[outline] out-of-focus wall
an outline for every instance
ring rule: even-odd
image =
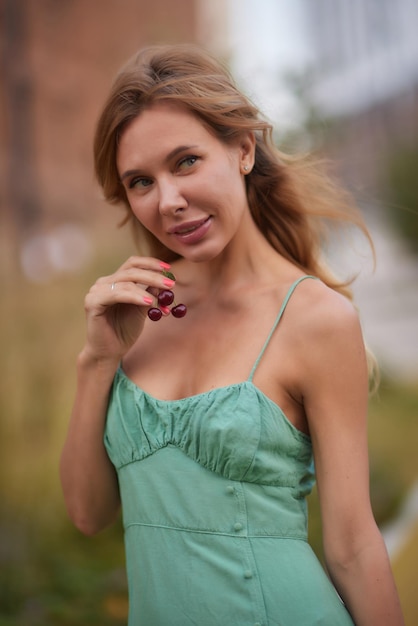
[[[44,232],[63,223],[88,223],[95,218],[105,219],[99,192],[94,182],[92,158],[92,144],[95,122],[114,75],[121,65],[141,46],[152,43],[192,42],[219,48],[219,26],[222,22],[222,8],[216,3],[216,10],[202,12],[202,2],[198,0],[72,0],[3,0],[0,9],[0,72],[1,94],[0,137],[0,204],[2,240],[0,259],[3,268],[18,254],[21,241],[40,231]]]

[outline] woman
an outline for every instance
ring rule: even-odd
[[[127,260],[114,274],[99,279],[86,297],[87,340],[78,360],[78,390],[61,464],[62,483],[70,516],[81,531],[93,535],[114,521],[122,501],[132,626],[307,625],[400,626],[403,622],[385,547],[374,520],[369,502],[366,421],[368,394],[368,362],[358,319],[347,288],[334,279],[320,258],[321,218],[349,219],[361,226],[359,215],[347,212],[345,199],[311,165],[287,159],[272,144],[270,126],[234,84],[227,71],[204,52],[189,46],[162,46],[142,50],[118,75],[99,121],[95,141],[95,169],[107,201],[124,204],[139,239],[141,254]],[[313,485],[312,458],[320,497],[325,558],[332,585],[306,541],[306,498]],[[162,291],[174,291],[176,302],[187,306],[187,314],[178,320],[172,313],[174,304],[157,300]],[[150,309],[162,311],[160,322],[148,318]]]

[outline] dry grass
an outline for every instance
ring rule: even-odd
[[[397,584],[401,602],[404,612],[406,626],[416,626],[418,622],[417,573],[418,575],[418,521],[414,529],[411,533],[408,540],[399,554],[393,560],[393,568],[394,574]]]

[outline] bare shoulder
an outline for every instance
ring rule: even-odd
[[[333,384],[335,388],[345,385],[352,381],[361,386],[367,381],[367,360],[359,316],[355,306],[349,299],[317,280],[306,280],[297,287],[287,320],[292,337],[292,348],[297,375],[299,396],[305,398],[316,393],[325,387],[328,391]]]
[[[361,333],[358,312],[355,306],[349,299],[318,280],[305,280],[297,288],[292,304],[294,308],[293,323],[298,325],[300,338],[304,340],[322,339],[326,336],[331,338],[334,334],[347,333]]]

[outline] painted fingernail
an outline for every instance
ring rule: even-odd
[[[166,277],[163,280],[164,285],[168,287],[173,287],[175,285],[175,281]]]
[[[153,303],[153,299],[152,297],[144,296],[143,299],[144,303],[150,305]]]
[[[170,264],[163,261],[160,261],[160,266],[163,270],[164,269],[168,270],[171,266]]]
[[[168,307],[161,306],[159,307],[163,314],[164,315],[168,315],[170,312],[170,308]]]

